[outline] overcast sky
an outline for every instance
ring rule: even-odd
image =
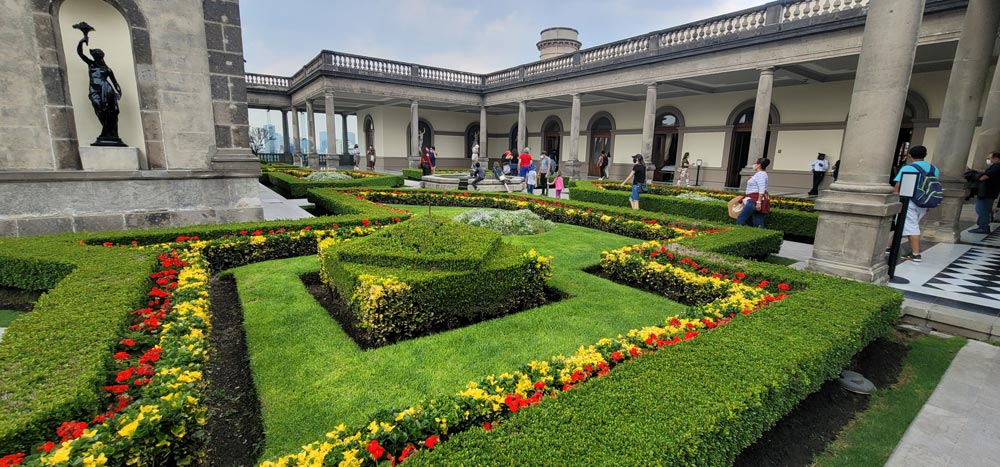
[[[541,29],[556,26],[572,27],[580,32],[579,39],[585,48],[766,3],[766,0],[497,0],[476,2],[465,0],[283,0],[245,0],[240,2],[247,72],[290,76],[324,49],[480,73],[490,72],[538,60],[536,45]]]

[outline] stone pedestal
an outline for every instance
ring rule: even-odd
[[[884,284],[888,282],[888,269],[884,252],[890,237],[890,228],[893,217],[901,209],[897,194],[870,193],[866,187],[852,187],[850,192],[839,189],[824,191],[816,203],[816,211],[820,213],[812,256],[808,263],[808,269],[860,281]]]
[[[316,170],[320,170],[319,158],[319,154],[315,153],[311,153],[307,155],[308,163],[307,167]]]
[[[145,164],[142,163],[138,149],[134,147],[90,146],[82,146],[80,149],[80,157],[83,170],[88,171],[135,171],[143,169]]]

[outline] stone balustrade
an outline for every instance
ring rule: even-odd
[[[646,59],[653,56],[667,56],[678,51],[718,44],[727,40],[737,40],[748,36],[780,32],[783,25],[806,20],[809,27],[818,27],[827,19],[835,22],[843,17],[842,13],[853,9],[864,15],[870,0],[778,0],[766,5],[606,44],[547,60],[539,61],[486,74],[478,74],[331,51],[324,51],[290,78],[247,73],[247,84],[250,89],[272,90],[276,88],[290,89],[325,71],[337,74],[387,78],[480,92],[562,75],[610,64],[625,64],[633,60]],[[949,0],[927,0],[928,5]]]

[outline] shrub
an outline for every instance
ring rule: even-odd
[[[532,252],[524,253],[517,248],[503,243],[496,232],[436,217],[423,217],[404,224],[390,227],[366,238],[342,244],[331,241],[321,242],[321,275],[327,284],[346,300],[357,322],[357,327],[364,330],[369,342],[386,343],[426,334],[433,331],[454,328],[538,305],[544,301],[544,283],[550,272],[549,260]]]
[[[554,225],[551,221],[544,220],[532,211],[525,209],[514,211],[477,210],[467,211],[456,216],[453,220],[469,225],[487,228],[505,235],[525,235],[540,234],[552,229]]]
[[[386,174],[378,174],[370,172],[350,171],[341,171],[352,178],[348,180],[308,181],[292,175],[280,172],[272,172],[268,173],[270,184],[284,195],[294,198],[303,198],[311,188],[333,187],[399,187],[403,185],[403,180],[401,176]]]
[[[716,202],[685,199],[674,196],[659,195],[650,193],[642,195],[640,204],[644,210],[681,215],[691,218],[701,219],[723,224],[733,225],[733,221],[723,206]],[[788,237],[811,241],[814,237],[818,219],[818,213],[778,208],[772,203],[772,212],[765,217],[766,228],[782,231]],[[572,190],[572,199],[615,206],[627,206],[629,193],[614,184],[598,184],[588,181],[580,181]],[[728,198],[734,197],[736,193],[727,193]]]

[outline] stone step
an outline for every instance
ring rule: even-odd
[[[918,297],[908,292],[902,307],[902,321],[914,325],[928,328],[948,334],[961,336],[979,340],[992,342],[1000,341],[1000,318],[995,310],[959,303],[943,303],[938,299],[931,302],[932,297]]]

